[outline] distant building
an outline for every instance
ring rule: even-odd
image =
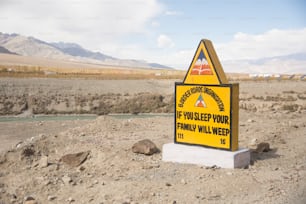
[[[293,74],[289,76],[288,79],[292,80],[295,76],[295,74]]]
[[[263,74],[263,78],[266,79],[268,79],[272,77],[272,74]]]
[[[257,74],[249,74],[249,78],[254,79],[252,80],[256,80],[258,76]]]

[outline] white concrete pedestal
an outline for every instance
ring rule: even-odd
[[[240,149],[234,152],[222,150],[212,149],[203,147],[195,146],[184,145],[180,144],[169,143],[163,145],[162,160],[168,162],[173,162],[194,164],[207,166],[211,166],[215,165],[222,168],[244,168],[250,164],[250,153],[249,149]]]

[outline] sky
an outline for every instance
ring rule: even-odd
[[[129,0],[122,1],[116,0],[33,0],[29,1],[21,0],[0,0],[0,32],[9,33],[16,33],[27,36],[31,36],[49,42],[71,42],[76,43],[87,49],[100,52],[118,58],[143,60],[170,66],[178,69],[187,70],[191,62],[197,47],[201,39],[208,39],[212,41],[221,62],[226,72],[250,72],[254,73],[273,72],[277,73],[306,72],[306,0],[255,0],[251,1],[241,0]],[[294,57],[297,53],[299,57]]]

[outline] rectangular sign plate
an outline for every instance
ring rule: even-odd
[[[239,84],[222,84],[218,85],[204,84],[205,85],[176,83],[175,86],[175,135],[174,142],[182,144],[197,145],[214,148],[235,151],[238,149],[238,115],[239,105],[238,107],[239,88]]]

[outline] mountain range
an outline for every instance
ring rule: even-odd
[[[143,60],[121,59],[98,52],[94,52],[86,49],[76,43],[58,42],[47,42],[33,37],[29,37],[17,34],[8,34],[0,32],[0,53],[30,57],[45,59],[49,59],[57,61],[61,60],[62,61],[74,63],[83,63],[100,66],[101,65],[135,68],[172,69],[172,68],[156,63],[149,63]],[[287,55],[270,57],[255,59],[248,59],[224,60],[221,62],[225,71],[232,73],[279,73],[283,74],[306,73],[306,52],[301,53],[296,53]]]
[[[18,34],[8,34],[0,32],[0,53],[13,54],[17,54],[23,56],[27,56],[44,58],[53,59],[64,60],[74,62],[80,62],[85,63],[107,65],[125,67],[150,68],[171,69],[173,68],[156,63],[149,63],[145,61],[140,60],[126,59],[120,59],[110,56],[104,54],[99,52],[94,52],[86,49],[75,43],[57,42],[53,42],[49,43],[36,38],[32,37],[23,36]]]
[[[11,52],[7,49],[4,47],[0,46],[0,53],[11,54],[15,54],[16,56],[16,53]]]

